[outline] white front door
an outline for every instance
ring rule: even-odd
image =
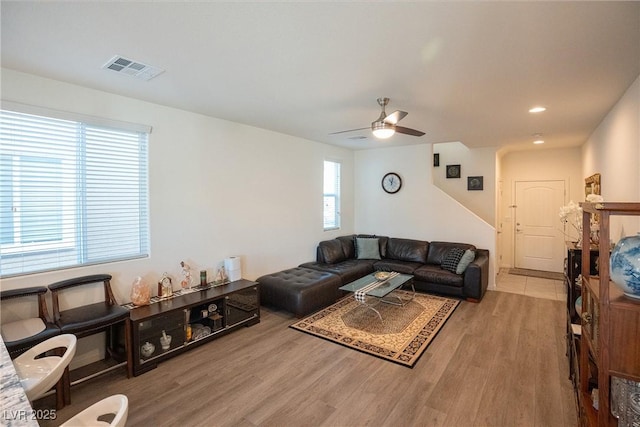
[[[515,267],[520,268],[556,272],[563,272],[565,244],[559,214],[559,208],[564,205],[565,181],[515,181]]]

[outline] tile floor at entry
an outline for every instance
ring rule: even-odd
[[[514,293],[539,298],[563,301],[566,301],[567,295],[565,281],[509,274],[509,269],[501,268],[496,279],[496,290],[498,291]]]

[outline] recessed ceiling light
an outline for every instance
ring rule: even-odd
[[[546,107],[539,106],[536,106],[531,108],[529,110],[530,113],[538,113],[546,111]]]
[[[532,144],[536,144],[536,145],[540,144],[544,144],[545,141],[543,140],[536,140],[532,142],[534,143]]]

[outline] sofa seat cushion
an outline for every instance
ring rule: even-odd
[[[34,319],[26,319],[26,324],[20,324],[24,321],[9,322],[2,325],[2,336],[6,347],[11,357],[14,358],[35,345],[52,337],[60,334],[60,330],[56,325],[49,323],[43,323],[39,317]]]
[[[437,284],[441,284],[449,286],[462,287],[463,285],[463,276],[443,269],[438,265],[430,265],[429,264],[417,268],[413,273],[415,280]]]
[[[79,337],[91,335],[98,331],[116,323],[123,321],[129,317],[129,310],[118,305],[109,305],[105,302],[97,302],[99,303],[90,304],[66,310],[60,312],[60,317],[57,322],[62,334],[74,334]]]
[[[348,283],[373,272],[375,260],[356,260],[352,259],[335,264],[329,264],[314,262],[305,263],[300,265],[300,267],[327,272],[339,275],[344,284]]]
[[[429,243],[424,241],[410,239],[392,238],[388,238],[386,258],[395,260],[412,262],[424,264],[427,262],[427,255]]]
[[[373,266],[375,270],[388,271],[392,271],[405,274],[412,274],[418,268],[425,265],[421,263],[401,261],[390,259],[385,259],[376,262]]]

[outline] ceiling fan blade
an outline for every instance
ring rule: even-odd
[[[425,133],[421,131],[400,126],[395,126],[396,133],[400,133],[409,135],[413,136],[417,136],[419,137],[425,135]]]
[[[339,134],[356,131],[371,129],[371,127],[364,127],[366,128],[362,128],[347,130],[330,133],[328,134],[330,135],[334,135]]]
[[[392,113],[388,115],[384,118],[384,122],[392,124],[396,124],[406,116],[408,115],[408,113],[404,111],[397,110]]]

